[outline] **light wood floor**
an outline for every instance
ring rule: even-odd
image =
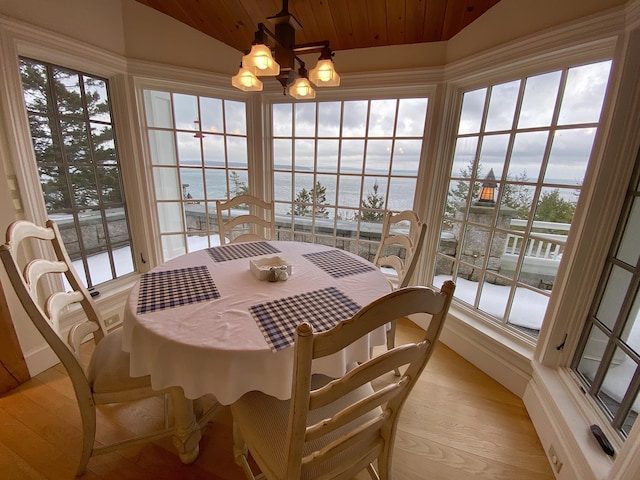
[[[555,479],[522,401],[441,343],[408,400],[401,415],[394,454],[395,480],[550,480]],[[60,365],[44,372],[0,398],[0,479],[72,479],[76,469],[81,441],[80,419],[71,385]],[[185,479],[240,480],[244,478],[241,469],[235,465],[232,456],[231,415],[227,407],[204,429],[200,456],[193,465],[181,465],[170,438],[93,458],[83,479]],[[109,407],[99,413],[98,441],[111,441],[124,433],[138,432],[161,423],[162,405],[160,401],[146,400],[126,409]],[[398,343],[416,336],[419,330],[409,322],[399,322]],[[362,472],[356,480],[369,478]],[[112,421],[117,422],[117,427],[110,426]]]

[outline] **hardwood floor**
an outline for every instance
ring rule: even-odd
[[[401,413],[394,454],[394,474],[396,480],[513,480],[551,480],[555,477],[521,400],[442,344],[440,343]],[[76,468],[81,441],[80,417],[71,385],[59,364],[0,397],[0,477],[10,479],[72,479]],[[232,458],[231,416],[227,407],[204,429],[198,458],[193,465],[182,465],[169,438],[92,458],[83,479],[172,479],[242,480],[245,476]],[[111,442],[123,434],[137,433],[162,424],[162,402],[156,398],[139,402],[127,409],[112,407],[101,409],[98,421],[98,440]],[[419,334],[419,329],[406,320],[398,323],[398,344]],[[369,478],[364,471],[355,478],[362,480]]]

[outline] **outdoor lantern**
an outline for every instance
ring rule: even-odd
[[[495,201],[494,196],[497,185],[493,169],[491,169],[484,181],[482,185],[478,199],[476,203],[478,205],[484,205],[491,206],[495,205]]]

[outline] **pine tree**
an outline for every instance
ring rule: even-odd
[[[571,223],[576,210],[576,206],[575,202],[567,201],[560,196],[560,192],[557,188],[549,192],[543,192],[537,204],[535,215],[535,220],[550,222],[565,223]]]
[[[232,170],[229,175],[229,178],[232,185],[231,189],[232,197],[249,194],[249,190],[247,184],[241,180],[237,172]]]
[[[293,215],[298,216],[310,216],[311,212],[312,195],[307,189],[303,187],[298,193],[294,201],[293,210]],[[288,215],[292,214],[291,210]]]
[[[384,215],[384,197],[378,194],[379,185],[378,185],[377,180],[373,185],[372,190],[367,196],[367,198],[361,201],[361,213],[356,215],[356,217],[365,222],[380,223],[383,221]]]
[[[314,186],[313,191],[309,191],[305,188],[299,191],[294,201],[293,212],[295,216],[312,216],[312,214],[317,217],[328,217],[329,213],[326,208],[327,203],[326,198],[326,188],[318,181]],[[288,214],[291,215],[291,210]]]

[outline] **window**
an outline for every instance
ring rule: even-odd
[[[573,367],[590,395],[600,406],[610,420],[613,427],[624,435],[628,435],[640,410],[640,244],[638,240],[640,236],[640,152],[636,164],[636,170],[629,187],[623,212],[619,221],[613,243],[600,279],[598,291],[592,305],[574,361]]]
[[[114,279],[134,271],[129,227],[120,171],[119,159],[110,105],[108,81],[91,75],[22,57],[20,63],[24,97],[45,206],[49,217],[58,223],[67,249],[76,269],[88,288],[106,281]]]
[[[219,244],[215,204],[216,199],[224,200],[248,191],[248,171],[246,106],[243,102],[193,95],[152,90],[144,90],[144,96],[148,136],[153,174],[155,197],[164,261],[185,253]]]
[[[277,232],[278,238],[327,244],[356,253],[371,260],[375,255],[381,232],[381,223],[385,209],[399,211],[413,208],[419,167],[424,141],[427,98],[392,99],[287,103],[273,104],[272,109],[274,188]]]
[[[456,298],[492,320],[518,330],[531,340],[537,338],[546,310],[582,186],[599,122],[601,109],[608,81],[611,61],[604,61],[550,72],[466,92],[463,97],[446,205],[442,218],[440,240],[434,268],[436,286],[449,277],[457,282]]]

